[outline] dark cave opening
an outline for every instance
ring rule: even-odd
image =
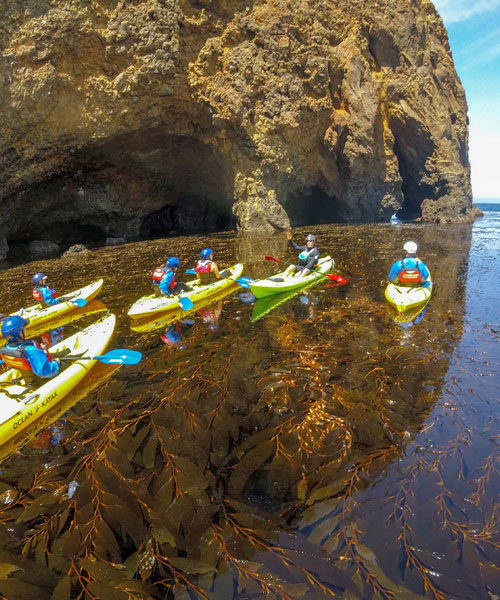
[[[404,122],[396,118],[391,118],[390,126],[394,136],[394,152],[397,158],[399,171],[402,181],[401,189],[403,196],[403,204],[400,210],[396,212],[397,218],[403,220],[414,220],[422,216],[421,204],[427,198],[435,198],[436,194],[433,186],[423,182],[427,171],[426,163],[428,158],[434,154],[435,146],[428,132],[422,129],[421,124],[414,120],[409,118]]]
[[[165,236],[171,233],[190,233],[233,229],[237,223],[232,212],[233,194],[233,177],[225,160],[214,146],[195,137],[168,134],[161,129],[129,133],[74,152],[66,171],[43,181],[8,200],[8,209],[12,215],[10,232],[7,238],[8,242],[25,244],[35,240],[51,241],[63,246],[78,244],[102,245],[108,237],[122,237],[129,240]]]
[[[349,209],[346,204],[336,197],[327,195],[319,186],[314,186],[305,191],[298,191],[294,192],[283,202],[283,206],[289,218],[292,227],[332,223],[345,223],[349,222]]]

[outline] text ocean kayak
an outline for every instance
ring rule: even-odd
[[[334,268],[334,260],[330,257],[319,258],[318,265],[314,271],[304,277],[295,277],[293,274],[285,277],[283,272],[266,279],[254,281],[249,284],[253,295],[257,298],[261,298],[273,294],[286,292],[303,287],[310,283],[314,283],[328,280],[323,276]]]
[[[398,286],[390,282],[385,289],[385,297],[390,304],[397,309],[398,312],[403,312],[414,308],[425,303],[430,299],[432,292],[432,284],[426,287],[408,287]]]
[[[63,301],[51,306],[44,307],[39,303],[11,314],[17,314],[30,321],[26,333],[28,338],[35,335],[43,330],[42,324],[57,319],[66,312],[77,309],[76,305],[68,301]],[[79,298],[89,301],[96,297],[103,285],[103,278],[86,286],[69,293],[63,295],[63,298],[70,300]],[[4,337],[0,335],[0,340]]]
[[[49,379],[39,387],[33,391],[26,386],[19,371],[11,368],[0,376],[0,445],[4,443],[30,425],[64,398],[83,378],[95,364],[96,360],[78,360],[67,364],[56,377]],[[86,357],[90,357],[101,354],[110,341],[115,325],[116,319],[114,315],[108,315],[79,332],[55,345],[50,349],[51,353],[59,352],[65,349],[69,349],[71,354],[81,354]]]
[[[243,269],[243,264],[237,264],[229,269],[230,273],[229,277],[217,281],[211,284],[205,285],[197,285],[197,279],[191,280],[185,284],[193,291],[183,292],[180,296],[184,298],[189,298],[194,304],[198,301],[209,297],[233,285],[235,279],[241,276]],[[167,297],[159,297],[154,295],[150,295],[141,298],[129,309],[128,314],[132,319],[137,319],[153,315],[160,312],[168,310],[180,309],[178,295]]]

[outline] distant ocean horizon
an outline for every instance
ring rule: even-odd
[[[473,201],[474,205],[484,212],[495,212],[500,211],[500,198],[498,199],[477,199]]]

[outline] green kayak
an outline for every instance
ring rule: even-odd
[[[254,281],[250,283],[250,288],[253,294],[257,298],[261,298],[278,293],[289,292],[295,290],[300,290],[308,284],[314,284],[327,279],[324,275],[332,270],[334,265],[334,260],[328,256],[318,260],[318,265],[314,271],[304,277],[297,277],[293,275],[289,276],[285,276],[283,272],[266,279]]]

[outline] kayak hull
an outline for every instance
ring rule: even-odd
[[[316,270],[304,277],[299,278],[292,275],[285,277],[283,272],[266,279],[258,280],[250,283],[250,288],[253,295],[257,298],[262,298],[274,294],[287,292],[302,288],[308,284],[314,284],[327,279],[324,275],[332,270],[334,266],[334,260],[328,256],[323,258],[319,259]]]
[[[172,310],[181,310],[179,303],[179,295],[168,297],[160,297],[153,295],[141,297],[129,310],[127,315],[133,319],[140,319],[153,316],[154,314]],[[183,298],[188,298],[194,303],[212,296],[234,285],[236,279],[241,276],[244,268],[242,264],[237,264],[229,269],[230,273],[229,277],[217,281],[208,285],[197,285],[197,278],[186,283],[191,290],[180,295]]]
[[[432,284],[426,288],[420,287],[413,288],[411,287],[404,287],[389,283],[385,290],[385,299],[400,313],[420,307],[423,307],[424,304],[428,302],[432,294]]]
[[[56,377],[49,379],[34,391],[30,390],[25,384],[19,371],[11,368],[0,376],[0,445],[4,443],[28,427],[63,399],[83,378],[90,371],[97,361],[93,360],[82,360],[69,363]],[[108,345],[114,330],[116,319],[114,315],[108,315],[88,327],[53,346],[50,350],[52,354],[69,348],[71,354],[81,354],[86,357],[90,357],[101,354]]]
[[[26,329],[26,336],[29,338],[37,335],[45,330],[45,323],[54,321],[58,319],[68,312],[77,309],[76,305],[68,301],[65,301],[51,306],[43,307],[40,303],[13,313],[29,320],[29,323]],[[86,286],[69,293],[63,295],[64,298],[73,299],[84,299],[88,301],[93,299],[97,296],[103,285],[104,281],[100,279]],[[0,339],[4,338],[0,333]]]

